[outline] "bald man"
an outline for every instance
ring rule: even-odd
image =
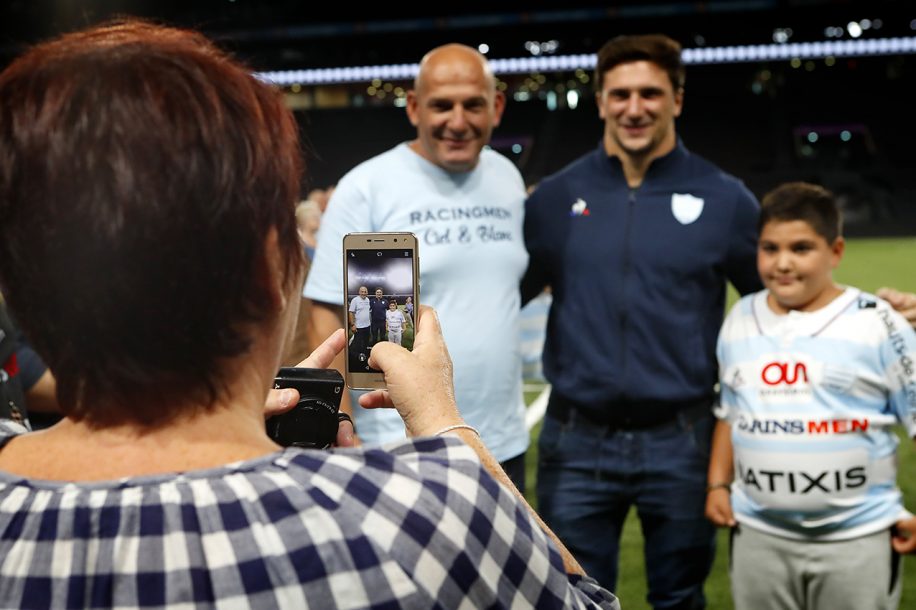
[[[481,432],[482,438],[518,487],[524,490],[524,456],[528,443],[521,386],[521,362],[518,343],[519,298],[518,284],[528,261],[522,238],[524,183],[513,163],[486,147],[502,116],[506,101],[484,57],[471,47],[452,43],[432,50],[422,59],[413,89],[407,95],[407,116],[417,133],[416,138],[358,165],[340,180],[323,218],[316,253],[303,295],[313,301],[309,337],[323,338],[341,325],[342,235],[359,231],[411,231],[420,241],[422,302],[436,307],[453,361],[457,402],[465,419]],[[396,413],[380,410],[357,410],[353,414],[360,439],[367,444],[404,437],[403,423]],[[342,409],[351,413],[351,402],[345,399]],[[485,316],[479,303],[487,302]],[[343,367],[342,356],[335,364]]]

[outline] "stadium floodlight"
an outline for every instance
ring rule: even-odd
[[[683,50],[682,58],[685,64],[700,64],[709,65],[773,60],[808,59],[823,59],[829,57],[846,57],[855,58],[871,56],[916,54],[916,36],[873,39],[832,40],[775,44],[743,45],[716,47],[688,48]],[[255,77],[280,86],[290,86],[296,83],[313,85],[361,82],[377,79],[389,81],[412,80],[417,74],[418,64],[383,65],[256,72]],[[572,71],[577,69],[592,70],[596,64],[596,54],[577,54],[490,59],[490,64],[495,75],[538,72]]]

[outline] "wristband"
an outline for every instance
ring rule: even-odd
[[[345,421],[351,422],[350,423],[353,428],[353,433],[356,434],[356,430],[355,423],[349,414],[339,410],[337,415],[338,421],[338,425]]]
[[[724,489],[730,493],[730,489],[731,483],[720,482],[718,483],[714,483],[707,486],[706,491],[708,493],[714,490],[719,489]]]
[[[480,437],[479,431],[474,427],[467,424],[456,424],[454,425],[448,426],[434,433],[433,436],[440,436],[448,432],[460,429],[466,429],[471,431]]]

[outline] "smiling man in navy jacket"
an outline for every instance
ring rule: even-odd
[[[616,582],[619,534],[629,507],[636,504],[644,536],[650,603],[656,608],[705,608],[702,585],[712,565],[716,533],[704,517],[708,455],[713,420],[711,410],[717,373],[714,344],[722,321],[727,279],[744,294],[761,288],[755,267],[758,201],[741,182],[688,150],[676,136],[675,121],[682,111],[684,76],[680,45],[663,35],[617,37],[600,49],[596,71],[597,101],[605,132],[599,147],[543,181],[526,203],[525,236],[531,263],[521,286],[525,301],[550,285],[553,297],[544,352],[544,372],[553,389],[539,443],[538,502],[544,518],[598,582],[613,590]]]

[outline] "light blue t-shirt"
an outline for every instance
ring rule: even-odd
[[[916,334],[902,316],[877,297],[850,288],[822,309],[811,312],[790,311],[787,315],[776,315],[767,304],[767,290],[741,298],[726,318],[717,344],[721,373],[721,406],[718,415],[727,419],[731,427],[735,466],[732,505],[739,523],[782,537],[820,541],[852,539],[886,529],[906,515],[895,479],[897,437],[890,428],[900,421],[912,438],[916,433]]]
[[[371,322],[370,317],[370,303],[368,297],[357,296],[352,299],[349,306],[348,311],[354,314],[354,322],[357,328],[365,328],[369,327]]]
[[[342,238],[347,232],[408,231],[417,235],[419,245],[420,301],[436,308],[453,362],[457,402],[464,419],[480,431],[484,442],[498,460],[504,461],[524,453],[530,440],[525,426],[519,339],[519,282],[527,264],[522,228],[525,193],[522,177],[510,160],[485,147],[475,168],[467,173],[449,173],[418,155],[404,143],[355,167],[340,180],[323,217],[315,256],[303,294],[313,300],[336,305],[342,304]],[[403,422],[394,410],[364,410],[354,406],[357,430],[363,442],[380,443],[404,437]]]

